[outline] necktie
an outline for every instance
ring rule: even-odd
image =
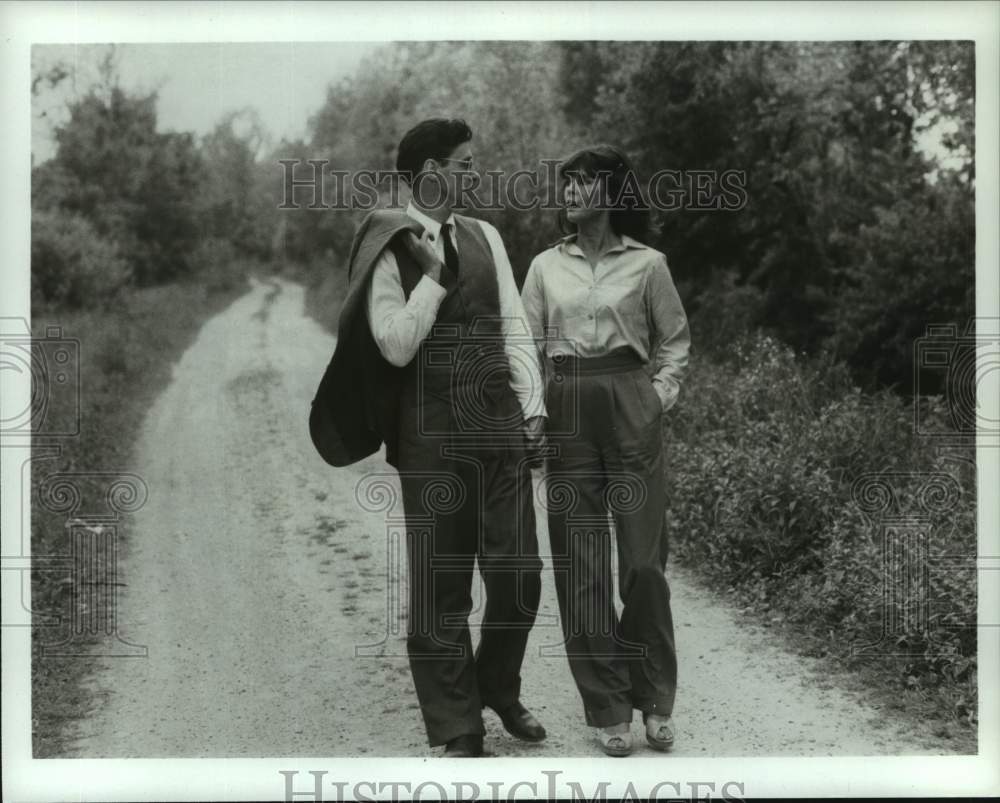
[[[458,258],[456,249],[452,242],[451,233],[452,224],[448,223],[442,224],[441,232],[444,243],[445,265],[451,271],[454,276],[457,276],[459,267],[458,264]]]

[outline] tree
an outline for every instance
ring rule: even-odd
[[[267,143],[267,134],[256,110],[248,108],[228,113],[202,141],[200,150],[205,172],[201,202],[204,210],[204,234],[210,237],[228,239],[240,253],[262,257],[268,255],[273,223],[273,213],[258,183],[258,162]]]
[[[734,287],[733,303],[743,303],[742,285],[754,287],[764,297],[749,325],[765,325],[797,349],[836,349],[866,382],[903,383],[912,374],[908,338],[940,316],[961,322],[971,315],[973,178],[971,162],[973,114],[973,64],[970,43],[941,42],[677,43],[601,43],[563,44],[562,92],[566,116],[591,139],[618,141],[646,174],[662,168],[746,171],[748,204],[737,212],[687,210],[668,214],[657,247],[666,252],[696,315],[704,311],[702,330],[711,330],[715,316],[735,313],[719,303],[718,286]],[[918,136],[944,120],[953,126],[943,145],[960,157],[961,167],[933,185],[927,177],[942,168],[917,147]]]
[[[135,277],[140,285],[164,281],[183,275],[190,269],[189,257],[200,236],[196,201],[201,185],[201,162],[190,134],[156,132],[156,95],[129,95],[114,83],[92,89],[69,106],[69,119],[55,131],[57,147],[56,156],[36,169],[33,178],[33,203],[44,209],[61,209],[89,220],[100,237],[113,241],[132,263]]]
[[[331,166],[348,170],[393,170],[397,143],[407,129],[422,119],[435,116],[465,118],[474,132],[473,146],[479,171],[498,170],[509,176],[519,169],[537,170],[541,159],[561,156],[574,146],[558,108],[558,52],[551,43],[466,42],[414,42],[386,47],[372,54],[352,77],[329,88],[325,105],[311,121],[310,157],[329,159]],[[556,233],[553,217],[540,224],[538,211],[528,214],[513,209],[476,213],[501,228],[518,281],[522,280],[532,257],[548,245]],[[294,213],[323,247],[335,247],[345,255],[356,218],[344,213],[320,213],[304,210]],[[526,182],[520,195],[529,200],[532,194]],[[534,192],[543,198],[548,188],[543,183]]]

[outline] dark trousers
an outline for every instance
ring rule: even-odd
[[[634,707],[646,713],[671,714],[675,698],[677,670],[669,587],[664,574],[666,555],[663,526],[665,495],[660,400],[634,352],[616,352],[602,358],[571,360],[551,375],[548,389],[549,445],[557,450],[548,467],[548,517],[556,586],[569,665],[581,696],[588,725],[602,727],[631,720]],[[620,619],[614,606],[609,515],[613,521],[617,549],[619,593],[624,606]]]
[[[461,734],[483,734],[482,705],[502,709],[519,699],[520,667],[539,603],[541,562],[538,553],[531,477],[520,442],[516,448],[483,448],[440,433],[448,429],[453,410],[448,402],[430,397],[419,400],[419,410],[403,411],[399,455],[399,469],[407,527],[409,606],[407,646],[412,674],[430,745],[438,746]],[[476,560],[484,586],[485,607],[478,647],[473,651],[468,618],[472,608],[472,585]]]

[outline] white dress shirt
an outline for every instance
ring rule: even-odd
[[[380,351],[387,361],[398,367],[408,365],[434,325],[438,309],[446,293],[445,288],[425,274],[416,285],[407,301],[403,289],[396,259],[391,250],[386,248],[378,258],[368,290],[367,305],[369,322],[374,339]],[[477,220],[490,247],[497,276],[502,333],[511,373],[510,383],[520,403],[525,419],[546,415],[544,404],[544,388],[536,349],[506,251],[498,231],[486,221]],[[423,225],[440,260],[444,263],[444,243],[441,234],[442,224],[422,212],[411,203],[405,213]],[[451,224],[450,231],[455,232],[454,214],[445,221]],[[453,234],[452,244],[458,247]]]

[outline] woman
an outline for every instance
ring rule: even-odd
[[[647,742],[657,750],[670,750],[674,737],[671,717],[676,685],[676,659],[662,536],[665,496],[661,417],[676,401],[691,342],[686,317],[670,276],[664,254],[644,244],[650,234],[650,218],[626,156],[614,147],[602,145],[578,150],[560,165],[561,196],[565,206],[561,220],[568,235],[533,260],[521,292],[526,312],[546,364],[549,461],[547,478],[549,527],[560,612],[570,666],[583,702],[586,722],[597,729],[599,744],[608,755],[627,756],[633,749],[630,729],[634,708],[642,711]],[[619,593],[624,606],[620,619],[615,612],[608,514],[613,518],[618,562]]]

